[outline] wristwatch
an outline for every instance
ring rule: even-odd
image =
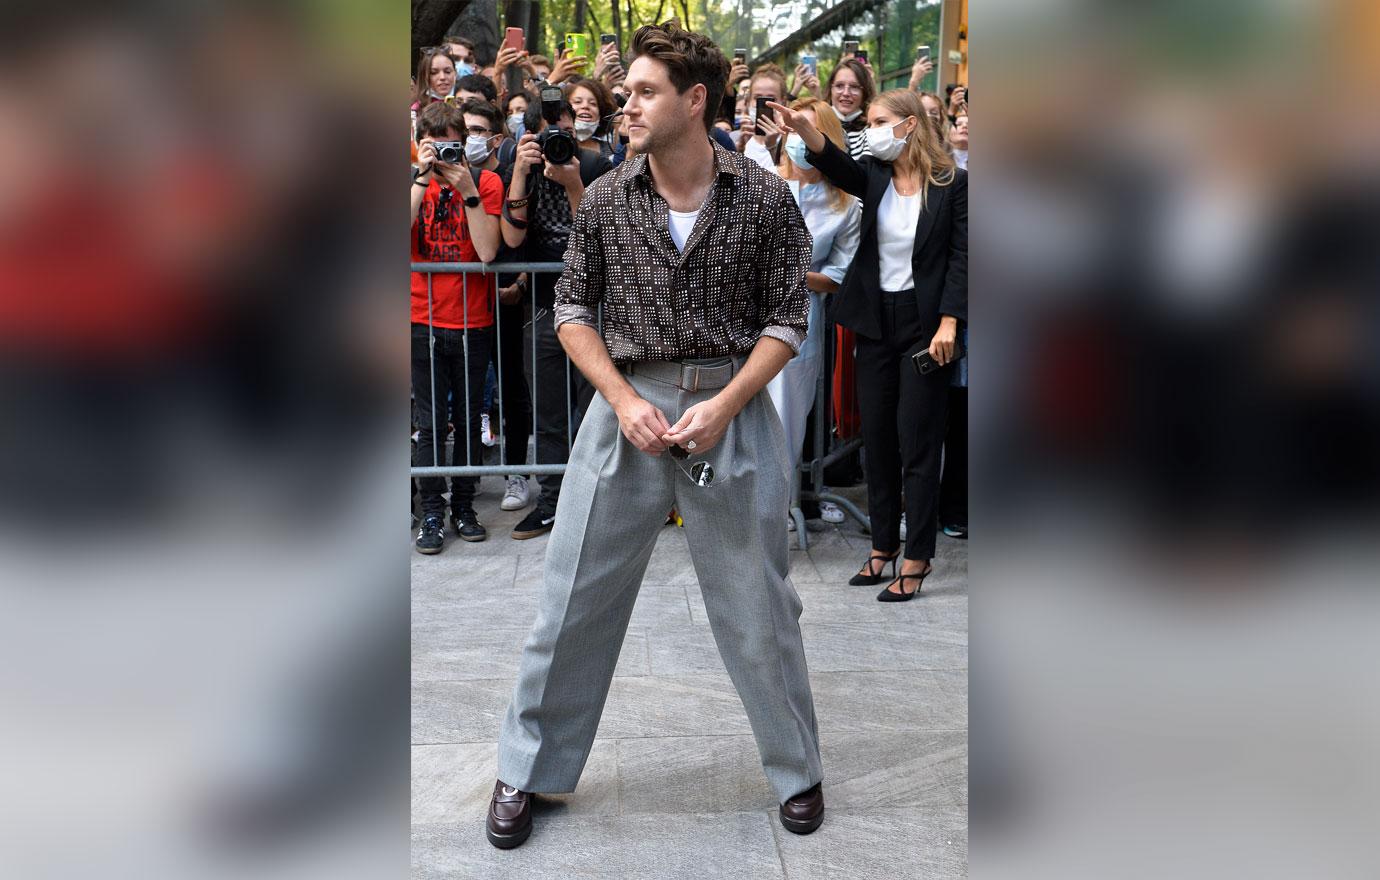
[[[479,196],[475,195],[473,196],[465,197],[463,200],[466,207],[476,207],[480,205],[480,200]]]

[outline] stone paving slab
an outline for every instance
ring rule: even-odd
[[[967,872],[967,544],[940,536],[934,571],[917,600],[890,605],[874,601],[880,587],[849,587],[846,582],[867,556],[871,540],[854,524],[812,524],[807,552],[791,544],[791,577],[804,605],[802,628],[815,698],[826,777],[827,819],[819,832],[802,838],[782,830],[741,703],[720,661],[681,529],[662,530],[631,620],[596,740],[575,793],[538,798],[534,836],[516,851],[496,851],[483,837],[483,818],[494,779],[498,732],[514,685],[521,648],[536,614],[547,536],[515,542],[507,534],[527,512],[498,510],[502,481],[486,477],[475,505],[491,534],[485,543],[451,542],[439,556],[412,555],[413,877],[638,878],[820,878],[965,877]],[[863,500],[861,486],[844,493]]]

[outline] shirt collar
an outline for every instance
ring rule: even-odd
[[[735,161],[738,155],[725,149],[711,138],[708,139],[713,148],[717,175],[725,175],[740,176],[742,172],[740,167]],[[625,162],[631,167],[624,182],[626,188],[630,188],[637,179],[643,179],[649,186],[652,181],[647,154],[639,154],[632,159]]]

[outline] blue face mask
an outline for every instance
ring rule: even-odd
[[[465,76],[472,75],[475,71],[474,67],[467,62],[461,61],[455,62],[456,75],[457,79]]]
[[[813,167],[806,157],[807,148],[801,137],[793,132],[787,136],[784,147],[792,163],[803,169],[809,169]]]

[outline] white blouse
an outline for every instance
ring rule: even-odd
[[[878,209],[877,226],[880,261],[881,290],[888,292],[897,292],[914,288],[912,258],[922,199],[920,192],[912,196],[903,196],[896,192],[894,181],[889,183]]]

